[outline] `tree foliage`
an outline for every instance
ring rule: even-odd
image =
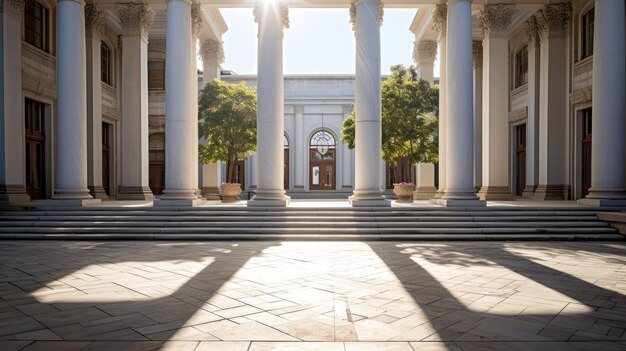
[[[201,91],[199,99],[199,136],[205,138],[207,143],[199,146],[199,155],[201,162],[205,164],[220,161],[227,163],[227,182],[234,182],[235,176],[235,161],[251,156],[256,151],[256,90],[243,84],[230,84],[215,80],[206,85]]]
[[[417,74],[414,68],[401,65],[393,65],[391,69],[391,76],[382,83],[382,159],[393,165],[396,175],[407,175],[411,172],[400,172],[400,167],[404,165],[405,167],[417,163],[436,163],[438,159],[438,119],[434,116],[438,116],[438,86],[431,87],[426,81],[417,78]],[[352,150],[355,146],[355,110],[342,124],[341,140]],[[410,179],[396,179],[400,181],[410,181]]]

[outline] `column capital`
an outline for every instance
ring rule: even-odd
[[[203,40],[200,44],[200,49],[199,53],[203,61],[204,62],[208,62],[213,60],[217,61],[218,64],[222,64],[225,60],[225,56],[222,42],[217,40],[207,39],[209,40]]]
[[[281,23],[283,28],[289,28],[289,11],[288,4],[282,1],[280,1],[275,5],[279,7],[280,13]],[[257,1],[253,11],[254,19],[255,17],[255,22],[259,23],[259,17],[261,13],[266,7],[272,5],[267,1]]]
[[[25,0],[0,0],[0,14],[4,13],[13,15],[21,19],[23,16]]]
[[[123,33],[126,35],[141,35],[143,39],[148,40],[150,29],[156,12],[146,5],[130,3],[128,5],[117,8],[117,13],[120,19],[122,26]]]
[[[512,22],[512,18],[516,11],[514,5],[496,4],[498,5],[485,5],[484,9],[479,12],[479,21],[485,36],[501,36],[506,34],[509,29]]]
[[[203,23],[201,11],[200,6],[196,4],[197,5],[192,5],[191,12],[191,22],[192,34],[194,38],[199,38]]]
[[[413,59],[417,66],[422,65],[432,65],[436,59],[438,44],[435,40],[422,40],[414,42]]]
[[[103,34],[105,31],[106,17],[106,13],[99,8],[94,4],[89,4],[85,6],[85,27],[88,34],[91,33]]]
[[[532,15],[524,24],[524,30],[529,44],[538,43],[540,42],[540,38],[542,30],[536,15]]]
[[[433,12],[432,19],[432,29],[437,32],[438,36],[441,37],[446,35],[447,17],[447,4],[437,4]]]
[[[482,41],[473,41],[472,44],[472,49],[473,65],[475,69],[480,69],[482,68],[483,58],[483,48]]]
[[[546,36],[554,35],[561,36],[567,36],[572,15],[572,8],[571,3],[567,2],[545,5],[544,9],[538,11],[536,16],[540,30],[540,36]]]
[[[379,25],[382,25],[384,16],[384,6],[381,0],[358,0],[351,2],[349,11],[350,17],[350,22],[352,26],[353,31],[355,31],[356,27],[357,10],[357,6],[358,4],[366,2],[377,3],[379,4]]]

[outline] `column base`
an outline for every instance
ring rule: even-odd
[[[514,198],[510,191],[508,187],[504,186],[483,186],[478,193],[479,198],[483,200],[513,200]]]
[[[602,199],[588,198],[585,198],[577,200],[577,204],[582,205],[596,207],[626,207],[626,199]]]
[[[109,197],[102,186],[89,186],[89,192],[91,196],[95,199],[108,200]]]
[[[42,208],[68,207],[84,207],[101,204],[101,199],[75,199],[57,198],[48,199],[42,200],[39,207]]]
[[[391,207],[391,201],[386,199],[382,192],[378,190],[371,191],[355,190],[353,195],[348,198],[349,204],[354,207]]]
[[[626,207],[626,196],[623,189],[607,189],[591,188],[589,194],[584,198],[577,201],[578,204],[598,207]]]
[[[29,195],[27,194],[25,186],[21,185],[4,184],[0,186],[0,205],[11,205],[26,204],[30,203],[31,199]]]
[[[538,185],[534,193],[533,198],[535,200],[545,201],[548,200],[564,200],[568,199],[569,187],[568,185]]]
[[[523,191],[522,198],[528,198],[532,199],[534,197],[535,189],[536,188],[535,185],[526,185],[526,186]]]
[[[284,190],[274,191],[267,191],[257,190],[256,194],[247,202],[247,207],[285,207],[291,203],[291,197],[285,195]]]
[[[202,204],[203,200],[198,198],[184,199],[176,199],[166,198],[160,197],[162,198],[157,198],[153,200],[153,206],[156,207],[193,207]]]
[[[116,198],[118,200],[153,200],[154,196],[152,192],[148,186],[120,186]]]
[[[416,200],[429,200],[434,198],[437,194],[437,189],[433,186],[426,186],[422,187],[417,187],[413,195],[413,199]]]
[[[486,201],[478,198],[474,199],[446,199],[440,198],[431,200],[431,203],[440,205],[446,207],[486,207]]]
[[[220,188],[218,187],[203,187],[201,193],[203,197],[207,200],[220,200],[221,198],[220,192]]]

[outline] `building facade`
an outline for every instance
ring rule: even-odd
[[[440,60],[440,163],[436,174],[434,165],[416,164],[416,199],[432,199],[444,205],[485,205],[481,200],[533,199],[538,201],[576,199],[599,205],[623,203],[625,183],[624,3],[607,0],[539,1],[509,1],[494,6],[478,0],[420,1],[337,1],[330,4],[308,1],[306,6],[344,6],[356,32],[356,76],[284,76],[282,72],[282,33],[288,25],[288,6],[303,6],[302,2],[258,4],[255,13],[259,28],[259,74],[255,76],[219,75],[224,56],[221,39],[227,28],[219,12],[220,2],[208,0],[196,5],[184,0],[155,1],[142,4],[103,2],[96,4],[70,0],[3,0],[2,15],[2,97],[0,145],[0,203],[21,204],[42,199],[54,204],[86,205],[96,200],[152,200],[156,194],[163,205],[195,205],[203,198],[215,199],[224,173],[220,165],[197,165],[197,90],[212,78],[258,86],[258,154],[240,164],[240,181],[258,194],[252,205],[285,205],[289,200],[284,191],[297,192],[331,191],[353,193],[353,205],[385,206],[386,168],[380,157],[380,127],[380,30],[384,6],[420,7],[410,28],[415,34],[414,62],[422,79],[434,83],[434,60]],[[357,116],[357,140],[366,140],[350,151],[340,141],[341,123],[356,106]],[[330,155],[316,155],[318,143],[332,144]],[[247,1],[233,1],[231,6],[251,6]],[[202,57],[202,67],[196,67],[196,55]]]

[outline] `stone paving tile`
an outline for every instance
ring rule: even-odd
[[[275,242],[5,242],[0,247],[0,350],[24,349],[131,350],[262,350],[281,349],[310,350],[338,347],[342,350],[394,349],[405,350],[605,350],[623,350],[626,346],[626,245],[622,243],[513,243]]]
[[[339,342],[269,342],[253,342],[248,350],[249,351],[289,351],[293,350],[304,351],[344,351],[344,347],[343,343]]]

